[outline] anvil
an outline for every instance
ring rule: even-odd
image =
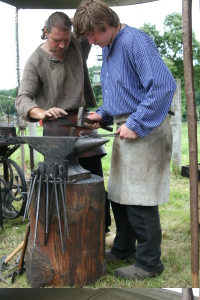
[[[91,173],[80,166],[78,162],[78,156],[81,154],[93,149],[106,143],[110,140],[109,139],[93,138],[86,138],[72,137],[58,136],[60,137],[52,136],[40,136],[42,137],[34,136],[28,137],[24,136],[20,138],[34,149],[39,152],[44,156],[44,160],[47,164],[51,164],[53,162],[57,162],[58,165],[62,165],[64,160],[68,160],[69,167],[67,180],[75,180],[77,181],[87,179],[91,177]]]

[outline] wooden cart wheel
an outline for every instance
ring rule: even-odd
[[[3,172],[3,177],[1,174],[0,180],[1,189],[2,207],[2,213],[3,217],[10,219],[16,218],[24,214],[24,210],[26,205],[27,195],[27,186],[25,178],[22,171],[18,165],[13,160],[5,158],[0,159],[1,169],[1,173]]]

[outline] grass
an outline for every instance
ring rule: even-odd
[[[159,206],[163,237],[161,246],[162,250],[162,260],[166,269],[159,277],[137,281],[129,280],[123,280],[115,278],[114,273],[115,269],[127,265],[119,262],[111,263],[107,261],[107,275],[101,278],[91,285],[86,286],[92,288],[160,288],[174,288],[191,287],[191,239],[190,216],[189,181],[187,178],[181,177],[178,172],[172,172],[170,184],[170,202]],[[4,231],[0,231],[0,258],[4,255],[8,255],[20,244],[24,237],[27,221],[23,222],[22,217],[14,220],[8,220],[4,219]],[[182,124],[182,165],[187,165],[189,161],[187,124]],[[111,138],[109,143],[107,143],[106,148],[108,154],[102,160],[104,175],[105,185],[106,187],[109,173],[112,147],[112,143],[113,139]],[[31,287],[27,281],[25,272],[22,276],[17,276],[13,285],[8,278],[8,284],[0,282],[0,287],[9,287],[18,288]],[[28,177],[30,173],[29,166],[29,157],[28,148],[26,145],[26,176]],[[20,152],[12,154],[12,159],[20,161]],[[116,232],[115,223],[111,211],[112,220],[111,231]],[[14,265],[15,257],[10,261],[9,265]],[[42,160],[42,156],[38,154],[37,162]],[[41,128],[38,128],[38,134],[41,134]],[[198,138],[200,134],[198,129]],[[4,271],[3,275],[7,274]]]

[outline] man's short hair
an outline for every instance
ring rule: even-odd
[[[71,30],[71,26],[72,24],[70,19],[65,13],[56,11],[58,12],[56,12],[50,15],[47,21],[46,28],[48,35],[51,31],[51,28],[54,27],[55,27],[62,31],[66,31]]]
[[[99,0],[86,0],[81,3],[78,7],[75,13],[73,22],[74,34],[75,38],[80,38],[85,35],[89,32],[94,32],[94,30],[100,30],[105,31],[106,29],[106,25],[113,27],[117,27],[118,26],[120,21],[118,15],[105,3]]]

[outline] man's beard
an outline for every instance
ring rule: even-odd
[[[64,53],[66,49],[66,48],[62,49],[55,49],[54,52],[57,56],[62,56]]]

